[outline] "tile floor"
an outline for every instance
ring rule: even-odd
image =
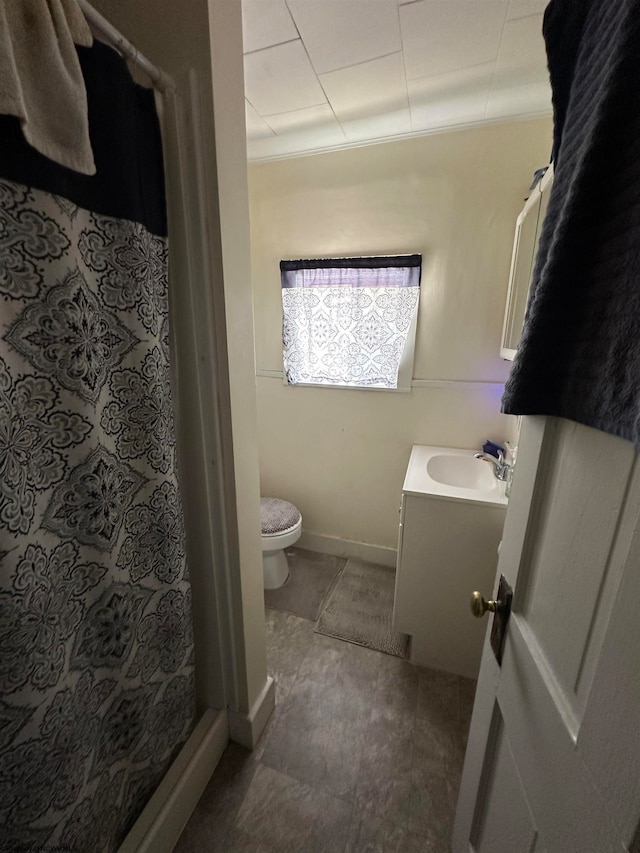
[[[314,633],[315,623],[284,612],[267,610],[267,647],[269,671],[276,679],[276,709],[254,753],[230,743],[175,849],[179,853],[402,853],[447,853],[476,682],[412,665],[407,661]]]

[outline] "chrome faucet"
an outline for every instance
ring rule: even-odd
[[[493,465],[494,473],[495,477],[500,481],[506,481],[511,467],[510,464],[505,461],[503,453],[499,450],[497,458],[490,454],[483,452],[478,452],[474,454],[474,458],[480,459],[489,462]]]

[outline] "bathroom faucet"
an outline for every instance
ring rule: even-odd
[[[490,462],[493,466],[495,477],[500,481],[506,481],[511,467],[505,460],[502,452],[498,450],[498,456],[497,458],[490,454],[483,452],[478,452],[474,454],[474,458],[480,459]]]

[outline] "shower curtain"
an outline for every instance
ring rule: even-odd
[[[25,849],[56,845],[76,851],[115,851],[190,732],[194,716],[192,619],[182,514],[177,477],[170,383],[167,278],[167,237],[161,142],[152,92],[133,83],[124,61],[111,49],[97,41],[92,48],[78,48],[88,93],[90,133],[98,174],[89,178],[56,165],[28,146],[14,117],[0,116],[0,838],[3,845]]]

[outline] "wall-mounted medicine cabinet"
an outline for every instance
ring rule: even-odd
[[[508,360],[513,360],[520,340],[536,254],[542,227],[548,204],[551,186],[553,181],[553,167],[551,164],[542,177],[535,185],[521,212],[516,221],[516,226],[500,353],[501,357]]]

